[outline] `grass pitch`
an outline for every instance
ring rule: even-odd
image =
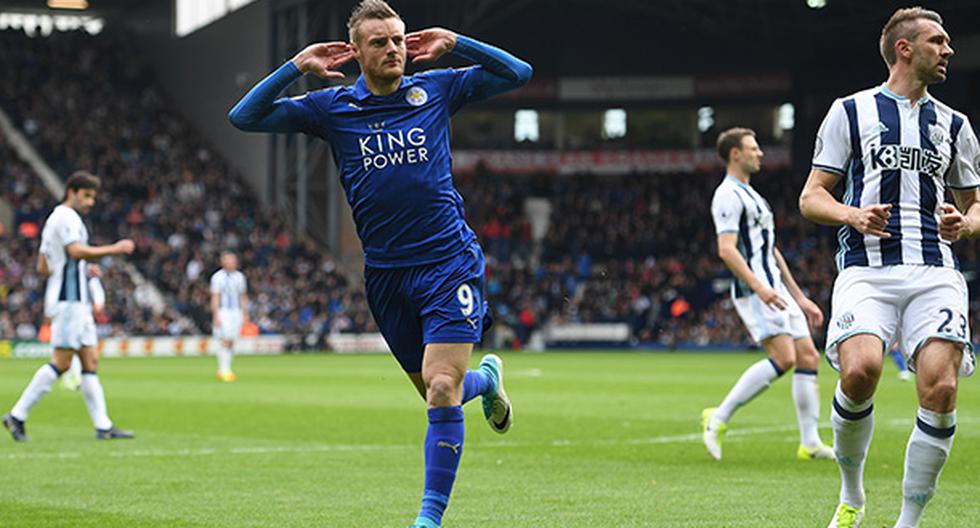
[[[134,441],[97,442],[80,394],[56,388],[36,407],[27,426],[30,442],[18,445],[0,432],[0,527],[405,527],[415,518],[422,487],[422,442],[425,430],[424,405],[390,356],[323,355],[236,358],[237,383],[217,383],[212,358],[133,359],[103,360],[100,372],[113,420],[138,434]],[[444,525],[448,527],[823,527],[836,506],[839,478],[833,461],[798,462],[794,458],[798,437],[788,378],[782,380],[738,413],[732,423],[721,464],[709,459],[700,442],[698,418],[703,407],[717,404],[744,368],[762,356],[746,354],[637,354],[611,353],[504,354],[507,388],[515,406],[515,426],[501,437],[486,426],[477,400],[466,406],[467,432],[462,465]],[[876,401],[876,430],[866,474],[868,509],[865,527],[891,527],[898,515],[903,456],[916,408],[913,384],[897,381],[894,368],[887,368]],[[980,437],[980,384],[965,379],[960,392],[957,438],[937,494],[927,510],[922,527],[976,527],[975,476],[980,469],[976,454]],[[6,413],[43,360],[6,360],[0,363],[0,408]],[[836,373],[821,366],[821,415],[826,417]],[[825,442],[832,440],[828,426],[821,429]]]

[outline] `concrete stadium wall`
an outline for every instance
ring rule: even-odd
[[[270,151],[269,136],[264,134],[247,134],[234,129],[228,122],[227,113],[237,100],[255,83],[270,71],[269,0],[259,0],[183,38],[173,36],[172,16],[173,2],[158,2],[127,15],[126,23],[141,36],[138,42],[143,55],[150,60],[160,83],[181,113],[191,121],[257,192],[264,201],[270,196],[269,167]]]

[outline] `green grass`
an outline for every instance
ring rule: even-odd
[[[414,519],[421,493],[424,415],[422,402],[389,356],[308,355],[236,358],[237,384],[220,384],[213,379],[213,360],[205,358],[103,360],[101,371],[111,415],[121,427],[137,431],[136,441],[96,442],[80,394],[56,388],[35,409],[28,424],[30,442],[22,445],[0,437],[0,527],[404,527]],[[760,356],[744,354],[694,354],[552,353],[504,355],[509,392],[515,403],[515,427],[505,436],[496,435],[484,424],[478,401],[468,405],[465,453],[445,525],[449,527],[810,527],[825,526],[836,504],[839,477],[833,461],[799,462],[793,458],[798,441],[788,379],[781,381],[734,417],[721,464],[710,460],[699,441],[699,410],[719,401],[742,370]],[[891,527],[898,514],[904,449],[916,408],[913,385],[898,382],[893,368],[886,371],[876,402],[877,428],[867,470],[868,514],[865,527]],[[980,386],[967,379],[961,388],[957,441],[922,527],[977,526],[974,476],[980,471],[976,453],[980,436]],[[0,361],[0,410],[11,406],[42,360]],[[836,376],[823,365],[821,384],[824,417]]]

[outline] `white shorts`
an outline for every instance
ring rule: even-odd
[[[51,321],[51,342],[53,347],[57,349],[65,349],[78,350],[83,347],[91,347],[97,344],[96,326],[92,312],[92,306],[86,303],[76,302],[59,302]]]
[[[832,301],[832,315],[828,328],[826,356],[832,367],[839,370],[837,345],[849,337],[859,334],[871,334],[881,338],[885,348],[893,343],[899,345],[911,371],[915,371],[915,357],[920,347],[934,337],[963,345],[964,351],[959,372],[962,377],[973,374],[976,362],[970,339],[968,300],[968,290],[962,274],[956,269],[918,265],[897,265],[883,267],[850,267],[841,272],[835,282]]]
[[[243,313],[239,310],[219,310],[220,326],[213,328],[213,337],[217,339],[226,340],[235,340],[239,338],[243,322]]]
[[[779,284],[776,290],[786,302],[787,306],[785,310],[781,310],[771,307],[765,303],[754,293],[746,297],[732,299],[736,310],[754,341],[760,344],[766,339],[778,335],[789,335],[795,340],[811,336],[806,318],[799,306],[788,292],[783,284]]]

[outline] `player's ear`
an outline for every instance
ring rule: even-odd
[[[896,55],[903,58],[907,59],[911,59],[912,53],[912,49],[911,42],[906,39],[898,39],[895,44]]]
[[[736,146],[732,146],[728,153],[728,160],[730,161],[735,159],[735,155],[740,151],[740,148]]]

